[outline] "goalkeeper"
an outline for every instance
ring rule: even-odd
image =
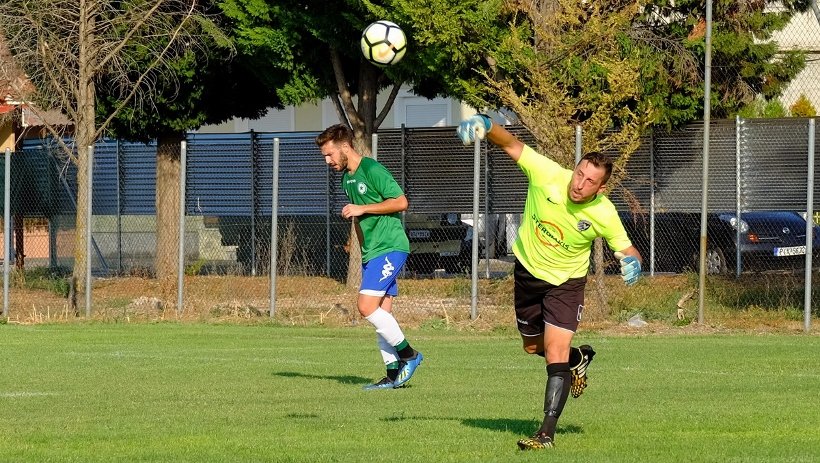
[[[494,124],[488,116],[479,114],[466,119],[457,127],[457,134],[466,145],[485,138],[505,152],[528,177],[528,188],[523,217],[513,249],[516,259],[514,271],[514,303],[518,329],[521,335],[525,352],[544,356],[546,361],[546,382],[544,398],[544,420],[533,436],[519,440],[517,445],[523,450],[553,448],[557,423],[570,392],[577,398],[586,386],[586,370],[595,353],[590,346],[571,347],[571,342],[579,324],[584,306],[584,289],[589,268],[591,244],[596,237],[603,237],[620,261],[622,276],[627,285],[634,285],[641,273],[641,256],[628,237],[613,204],[602,194],[612,171],[612,162],[605,155],[595,152],[586,154],[573,170],[563,168],[554,161],[537,153],[501,126]]]

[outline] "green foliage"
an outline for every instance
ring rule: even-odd
[[[712,86],[711,115],[717,118],[732,117],[760,97],[768,101],[775,100],[789,83],[805,66],[805,54],[799,51],[779,51],[775,42],[771,41],[772,33],[782,29],[796,12],[807,10],[807,1],[781,2],[768,1],[753,2],[737,2],[730,0],[714,1],[712,40]],[[660,103],[655,123],[667,127],[674,127],[701,117],[703,112],[703,78],[700,70],[704,61],[705,43],[704,5],[702,1],[692,0],[678,1],[656,0],[646,5],[641,21],[650,26],[651,34],[670,41],[674,48],[666,48],[661,58],[661,70],[669,84],[665,86],[664,97],[655,99]],[[777,114],[777,108],[772,107],[766,112]],[[680,69],[689,69],[681,74]]]
[[[202,274],[204,268],[207,263],[207,260],[201,257],[194,262],[186,266],[184,270],[185,275],[193,276]]]
[[[720,306],[735,310],[741,310],[758,309],[766,311],[780,311],[801,310],[804,303],[805,287],[803,275],[799,274],[782,274],[784,275],[758,276],[746,276],[740,279],[717,277],[710,278],[708,287],[710,299]]]
[[[704,3],[700,0],[656,0],[642,3],[623,0],[603,4],[562,0],[552,3],[554,9],[536,8],[526,2],[512,3],[510,28],[497,28],[498,34],[486,49],[487,58],[473,63],[478,75],[469,76],[450,91],[475,107],[510,108],[535,135],[540,144],[570,160],[568,143],[573,126],[581,123],[587,136],[601,143],[601,148],[625,144],[627,154],[634,145],[634,134],[648,124],[673,129],[703,116],[703,67],[705,48]],[[783,29],[795,12],[807,10],[808,1],[776,2],[741,2],[718,0],[714,6],[711,109],[714,118],[731,117],[760,97],[770,101],[776,100],[786,86],[805,66],[805,54],[799,51],[779,51],[771,33]],[[775,102],[760,111],[768,115],[781,114]],[[607,141],[604,135],[610,128],[620,132],[620,136]]]
[[[62,297],[68,297],[70,286],[68,276],[71,275],[71,269],[64,267],[48,268],[50,267],[35,267],[26,270],[20,279],[21,285],[27,289],[40,289],[49,291]]]
[[[817,115],[817,111],[805,94],[801,94],[800,96],[790,108],[789,107],[791,116],[796,117],[814,117]]]
[[[786,110],[781,101],[777,99],[766,101],[761,98],[757,98],[750,103],[746,105],[738,111],[738,115],[743,118],[779,118],[786,117]]]
[[[254,118],[263,115],[268,107],[281,107],[282,103],[268,87],[269,78],[265,83],[252,71],[256,65],[253,57],[238,52],[225,19],[217,15],[218,10],[212,2],[205,2],[207,15],[195,15],[189,25],[189,32],[197,35],[201,42],[168,60],[167,67],[171,72],[154,74],[145,87],[148,97],[142,101],[126,105],[108,130],[109,134],[120,138],[147,142],[165,135],[181,133],[211,123],[219,123],[234,117]],[[121,105],[125,95],[114,80],[98,83],[97,116],[101,121]],[[154,59],[153,55],[141,53],[142,46],[138,43],[129,47],[128,51],[136,68],[148,69]],[[153,39],[161,43],[168,40],[168,36],[158,36]]]
[[[570,141],[575,126],[580,124],[584,131],[585,151],[604,151],[618,146],[628,153],[637,148],[639,132],[649,121],[651,110],[641,98],[642,56],[647,55],[628,34],[638,12],[636,5],[628,2],[602,3],[583,3],[561,0],[553,10],[524,2],[509,5],[510,25],[495,45],[488,50],[487,66],[481,67],[479,80],[465,99],[478,107],[507,108],[532,132],[541,148],[564,165],[570,165],[575,156]]]

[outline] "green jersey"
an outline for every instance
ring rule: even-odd
[[[577,204],[570,200],[568,188],[574,171],[563,168],[554,161],[535,152],[530,146],[525,146],[518,161],[519,166],[528,178],[528,188],[523,217],[513,249],[514,253],[523,266],[534,276],[553,285],[560,285],[569,279],[586,276],[589,268],[591,244],[596,237],[604,237],[610,248],[616,252],[632,246],[615,208],[608,198],[600,194],[587,203]]]
[[[345,171],[342,178],[342,186],[348,198],[352,204],[361,205],[380,203],[389,198],[397,198],[404,194],[401,188],[386,168],[372,158],[363,157],[359,166],[353,174]],[[409,242],[402,223],[400,213],[396,212],[391,214],[367,214],[357,217],[359,228],[363,238],[362,255],[362,261],[366,262],[375,257],[393,251],[400,251],[409,253]]]

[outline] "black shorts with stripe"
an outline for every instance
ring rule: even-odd
[[[574,278],[556,286],[535,277],[516,259],[514,273],[514,302],[518,329],[522,336],[534,337],[543,334],[545,329],[545,323],[575,332],[579,324],[584,306],[584,292],[586,277]]]

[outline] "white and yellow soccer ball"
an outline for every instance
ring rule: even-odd
[[[401,60],[407,49],[407,41],[406,36],[402,29],[396,24],[392,22],[384,20],[379,20],[368,25],[363,31],[360,43],[362,52],[366,60],[378,66],[386,66],[394,64]]]

